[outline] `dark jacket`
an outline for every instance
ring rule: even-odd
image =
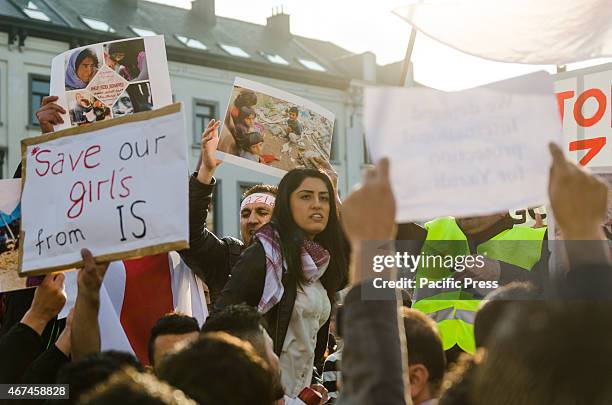
[[[240,256],[244,244],[239,240],[231,237],[219,238],[206,227],[206,221],[216,182],[214,178],[210,185],[204,184],[197,180],[195,173],[189,179],[189,222],[190,248],[180,251],[179,254],[190,269],[208,285],[213,303],[227,282],[232,268]]]
[[[342,323],[344,346],[342,356],[342,389],[337,404],[342,405],[357,404],[406,405],[403,376],[408,374],[404,369],[407,359],[403,359],[397,310],[398,302],[393,298],[394,290],[384,290],[382,300],[365,300],[360,297],[365,289],[372,289],[372,283],[366,282],[353,287],[344,300]]]
[[[221,293],[220,297],[215,303],[215,311],[230,305],[244,303],[257,308],[263,292],[266,272],[266,258],[264,249],[260,242],[255,242],[245,250],[233,269],[229,281]],[[275,354],[280,355],[290,321],[297,293],[297,287],[298,283],[295,276],[285,271],[282,278],[284,293],[279,303],[264,315],[268,326],[268,331],[274,343]],[[323,357],[326,349],[329,330],[329,319],[318,332],[315,353],[315,365],[322,365]],[[335,294],[338,290],[337,286],[332,288],[325,275],[320,279],[332,302]]]

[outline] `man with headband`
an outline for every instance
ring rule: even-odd
[[[201,162],[197,171],[190,177],[189,186],[189,212],[190,234],[190,248],[179,252],[187,265],[196,274],[207,284],[213,302],[227,281],[231,270],[240,256],[242,249],[250,244],[253,236],[257,230],[270,221],[277,190],[276,186],[268,185],[257,185],[251,188],[244,193],[240,208],[240,226],[241,240],[231,237],[220,238],[206,228],[206,220],[216,181],[213,176],[216,169],[221,162],[215,159],[215,152],[219,141],[218,132],[220,121],[211,120],[202,137],[201,146]]]

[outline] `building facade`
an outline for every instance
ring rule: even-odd
[[[340,175],[339,192],[344,196],[360,179],[362,168],[368,161],[361,120],[362,116],[361,94],[364,85],[387,85],[399,80],[400,63],[378,67],[373,53],[355,54],[328,42],[296,36],[290,33],[290,16],[281,12],[269,17],[266,26],[215,16],[213,0],[195,0],[190,11],[140,0],[100,0],[93,2],[78,0],[0,0],[0,169],[2,178],[11,177],[20,160],[20,139],[41,134],[35,115],[42,98],[48,94],[51,58],[73,47],[127,37],[161,34],[165,37],[174,100],[184,104],[187,135],[192,169],[198,159],[200,134],[210,119],[224,117],[235,76],[239,76],[282,89],[313,101],[332,111],[336,117],[332,145],[331,161]],[[276,184],[279,179],[245,169],[225,162],[217,171],[218,182],[210,224],[216,232],[225,235],[238,235],[238,215],[240,196],[246,188],[261,182]]]

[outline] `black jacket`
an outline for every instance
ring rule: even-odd
[[[219,238],[206,227],[206,220],[216,181],[214,179],[210,185],[204,184],[197,180],[196,173],[189,178],[189,222],[190,248],[180,251],[179,254],[190,269],[208,285],[213,303],[227,282],[232,268],[240,256],[244,244],[240,240],[231,237]]]
[[[215,303],[215,310],[221,309],[229,305],[245,303],[256,308],[263,293],[266,271],[266,258],[264,249],[260,242],[255,242],[245,250],[233,269],[229,281],[221,293],[220,297]],[[292,313],[297,293],[298,282],[292,274],[285,272],[282,278],[284,293],[279,303],[265,314],[269,334],[273,340],[275,353],[280,356]],[[318,332],[315,353],[315,365],[318,366],[322,363],[327,344],[329,329],[329,319]],[[339,290],[331,286],[324,275],[321,281],[333,303],[334,294]]]

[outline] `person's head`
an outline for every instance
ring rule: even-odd
[[[324,173],[315,169],[303,168],[290,170],[279,182],[277,198],[272,217],[272,222],[278,230],[283,257],[286,261],[290,272],[294,272],[298,279],[302,279],[302,267],[299,247],[303,245],[305,239],[314,240],[322,245],[330,253],[331,259],[329,267],[323,277],[334,277],[334,283],[340,283],[345,276],[347,268],[345,251],[346,243],[340,225],[336,202],[336,191],[329,177]]]
[[[409,365],[408,369],[410,382],[411,395],[413,402],[418,403],[438,397],[446,365],[445,355],[441,339],[438,333],[436,323],[421,312],[416,310],[404,307],[402,312],[403,317],[407,348],[409,353],[408,357]]]
[[[536,287],[529,283],[517,282],[512,282],[488,294],[476,314],[474,325],[474,330],[475,342],[477,347],[487,347],[487,340],[492,333],[496,324],[499,320],[503,319],[505,311],[514,303],[521,305],[530,300],[536,300],[538,297],[538,291]]]
[[[256,116],[255,111],[253,108],[244,106],[246,107],[241,107],[239,111],[238,122],[241,123],[248,128],[249,128],[253,127],[255,118]]]
[[[152,328],[148,344],[148,353],[150,364],[154,367],[158,364],[162,357],[172,350],[176,345],[194,340],[199,334],[200,329],[197,321],[195,318],[179,313],[170,313],[161,317]]]
[[[80,52],[78,56],[75,61],[75,69],[77,77],[84,83],[89,83],[90,81],[96,73],[98,68],[98,59],[96,55],[93,51],[87,48]]]
[[[61,368],[58,373],[56,382],[60,384],[69,384],[70,388],[70,398],[67,403],[76,403],[80,396],[98,384],[104,381],[116,372],[126,367],[131,367],[139,371],[144,371],[143,367],[133,355],[128,353],[115,351],[105,351],[107,352],[94,353],[83,358],[76,362],[68,363]]]
[[[202,405],[216,404],[239,405],[245,404],[260,405],[270,405],[274,402],[273,387],[273,375],[267,363],[256,353],[251,344],[238,338],[223,332],[205,333],[181,350],[173,353],[164,358],[156,370],[159,377],[179,389]]]
[[[243,89],[238,95],[234,101],[234,105],[239,109],[242,107],[251,107],[257,104],[257,95],[254,91]]]
[[[292,120],[296,120],[298,116],[299,112],[297,107],[291,107],[289,110],[289,118]]]
[[[474,383],[475,375],[478,365],[476,362],[476,357],[481,358],[479,353],[473,356],[463,352],[452,365],[444,377],[443,386],[438,405],[474,405],[473,399],[474,391],[473,387]]]
[[[243,242],[247,246],[252,242],[252,238],[256,231],[264,225],[270,222],[272,213],[275,203],[277,192],[277,186],[261,184],[249,188],[243,195],[240,208],[240,231]]]
[[[78,101],[80,101],[80,105],[83,107],[87,107],[86,108],[91,106],[91,104],[90,100],[85,97],[83,97]]]
[[[110,43],[108,46],[108,54],[113,61],[116,62],[121,62],[125,57],[125,46],[123,42],[118,42],[114,43]]]
[[[262,315],[254,308],[245,304],[229,305],[221,310],[213,312],[207,319],[202,329],[202,333],[217,332],[225,332],[233,336],[237,337],[250,343],[261,358],[267,362],[272,372],[277,378],[276,383],[277,387],[278,397],[282,397],[282,388],[280,385],[280,368],[279,359],[274,351],[273,342],[266,329],[266,322]]]
[[[612,385],[601,382],[612,379],[612,368],[609,363],[612,358],[612,330],[608,322],[612,305],[609,301],[548,301],[526,302],[521,305],[513,305],[499,322],[490,338],[487,353],[476,374],[475,389],[477,405],[484,404],[508,405],[521,404],[531,405],[548,404],[562,405],[577,404],[597,405],[610,403],[612,396]]]
[[[263,144],[264,140],[263,136],[260,132],[255,131],[240,135],[237,139],[237,146],[241,149],[248,152],[260,155],[263,150]],[[253,153],[258,151],[261,152],[259,153]]]
[[[189,398],[181,391],[156,378],[153,374],[147,373],[142,373],[128,367],[114,374],[106,381],[96,386],[90,391],[84,394],[79,402],[79,405],[102,405],[111,404],[134,405],[196,405],[197,403]]]
[[[474,217],[470,217],[456,218],[456,222],[462,229],[465,233],[470,235],[478,233],[483,231],[490,227],[505,217],[509,215],[508,213],[499,213],[490,215]]]

